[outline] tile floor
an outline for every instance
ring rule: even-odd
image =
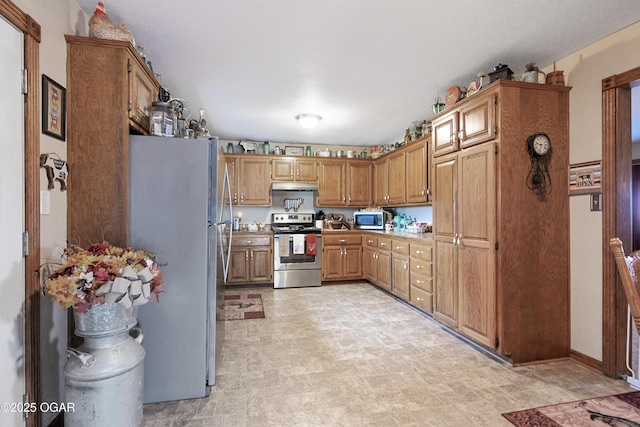
[[[262,295],[266,318],[224,322],[226,336],[216,384],[208,398],[144,405],[144,426],[385,426],[511,426],[500,416],[503,412],[630,391],[625,381],[612,379],[572,361],[565,361],[514,368],[487,355],[443,329],[428,317],[366,282],[315,288],[284,289],[258,288]]]

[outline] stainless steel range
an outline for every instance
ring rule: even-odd
[[[321,235],[321,230],[314,226],[314,213],[273,213],[271,226],[274,234],[274,288],[321,286],[321,256],[322,252]]]

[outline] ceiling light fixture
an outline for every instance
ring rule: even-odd
[[[307,128],[312,128],[316,126],[322,118],[322,117],[316,114],[300,114],[295,117],[296,119],[302,127]]]

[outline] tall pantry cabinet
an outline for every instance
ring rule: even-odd
[[[517,364],[568,357],[570,349],[569,289],[568,133],[569,129],[569,87],[499,80],[433,117],[433,205],[435,260],[434,265],[434,318]],[[549,161],[546,194],[540,196],[532,188],[532,169],[536,163],[528,148],[528,137],[542,132],[550,138],[552,148]]]
[[[91,244],[105,241],[118,246],[129,245],[129,134],[148,134],[150,109],[153,101],[157,99],[159,84],[148,67],[129,42],[66,35],[67,49],[67,111],[68,125],[67,140],[69,165],[67,231],[69,243],[85,247]]]

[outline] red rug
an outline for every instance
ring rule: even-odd
[[[261,296],[261,294],[239,293],[241,294],[228,294],[224,296],[224,303],[218,306],[217,316],[218,320],[239,320],[263,318],[265,317]]]
[[[640,427],[640,390],[627,393],[553,405],[501,414],[515,426],[524,427],[534,426],[539,427],[550,427],[569,426],[573,427],[602,426],[610,425],[623,427],[628,426]]]

